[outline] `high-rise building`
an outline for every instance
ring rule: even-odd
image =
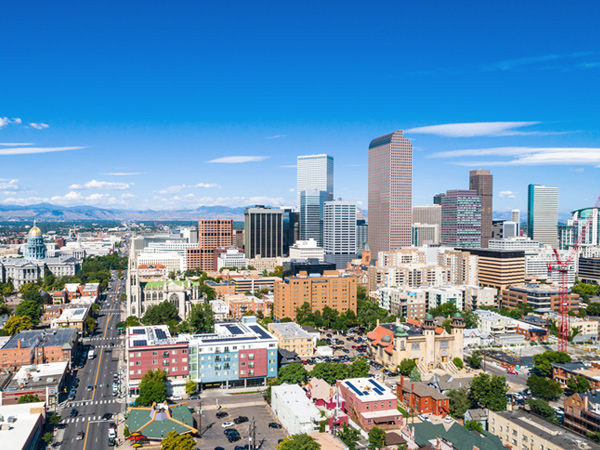
[[[202,219],[198,221],[198,244],[197,248],[187,248],[186,265],[188,270],[198,268],[204,271],[217,271],[217,262],[214,255],[214,251],[217,247],[233,245],[233,219]]]
[[[317,155],[297,156],[297,206],[300,207],[300,195],[303,190],[317,190],[326,191],[328,195],[327,201],[333,200],[333,157],[325,154]]]
[[[399,130],[392,133],[373,139],[369,145],[368,182],[369,246],[373,254],[377,255],[381,251],[386,251],[411,245],[412,201],[412,146],[409,140],[403,137],[403,131]]]
[[[558,188],[538,185],[530,184],[528,190],[528,211],[527,234],[532,239],[541,242],[554,248],[558,248],[558,232],[557,228],[558,220]]]
[[[442,206],[441,205],[442,198],[446,195],[443,193],[437,193],[439,194],[435,194],[433,198],[433,203],[434,205],[438,205]]]
[[[439,239],[440,231],[439,225],[435,224],[412,223],[412,245],[418,247],[427,244],[435,244],[439,243]]]
[[[289,249],[299,238],[299,213],[291,208],[283,208],[283,256],[285,257],[289,256]]]
[[[319,246],[323,246],[323,221],[324,203],[329,200],[329,192],[322,190],[305,190],[300,193],[300,240],[314,239]]]
[[[245,241],[244,250],[247,258],[252,259],[259,255],[263,258],[271,258],[283,255],[283,209],[271,209],[261,205],[257,205],[254,207],[246,208],[244,213],[245,223]]]
[[[490,174],[489,170],[472,170],[469,175],[469,189],[476,191],[477,195],[481,197],[481,248],[487,248],[489,239],[492,237],[492,221],[493,199],[493,175]]]
[[[362,252],[368,245],[368,225],[364,219],[357,219],[356,236],[356,244],[357,252]]]
[[[520,210],[516,209],[515,209],[511,211],[511,221],[513,222],[517,222],[515,223],[520,224]]]
[[[519,224],[516,222],[509,221],[505,221],[503,224],[503,238],[518,237],[519,235]]]
[[[325,252],[325,262],[336,264],[336,268],[346,268],[348,262],[356,258],[356,222],[356,203],[351,201],[336,200],[330,201],[324,203],[323,237],[323,245]]]
[[[413,206],[412,224],[426,225],[437,225],[437,232],[432,241],[434,243],[439,243],[441,238],[440,236],[441,226],[441,213],[442,209],[441,204],[433,204],[435,205]],[[415,227],[413,225],[413,239],[414,237],[414,231]],[[414,238],[413,240],[413,246],[414,244]]]
[[[445,196],[442,200],[442,221],[441,244],[446,246],[469,248],[481,248],[481,198],[476,191],[470,190],[451,190],[446,192]]]

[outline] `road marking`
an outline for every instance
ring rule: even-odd
[[[87,440],[89,432],[89,427],[90,423],[88,422],[86,429],[84,443],[83,450],[85,450],[87,444]]]
[[[98,376],[99,378],[99,373],[101,365],[101,361],[103,352],[103,349],[100,349],[100,353],[99,355],[97,372],[95,380],[94,385],[97,386]],[[107,317],[106,324],[106,325],[103,337],[105,338],[109,323],[110,323],[110,319],[108,318]],[[94,400],[97,389],[98,388],[95,388],[93,394],[92,400]]]

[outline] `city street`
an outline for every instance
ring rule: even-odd
[[[75,400],[66,402],[61,413],[62,422],[65,426],[62,438],[57,440],[62,444],[57,448],[66,449],[95,449],[108,447],[108,435],[109,423],[116,420],[116,414],[125,412],[125,404],[123,400],[119,400],[119,396],[113,396],[112,387],[114,374],[118,373],[118,360],[122,355],[121,340],[115,325],[121,320],[121,311],[118,300],[119,290],[124,281],[118,280],[115,284],[116,272],[110,287],[103,295],[105,299],[102,304],[102,309],[99,315],[95,334],[82,340],[85,346],[92,345],[96,355],[94,359],[84,359],[85,366],[77,371],[79,382]],[[74,417],[69,416],[73,407],[77,408],[78,414]],[[103,420],[102,416],[107,413],[114,414],[109,420]],[[83,439],[77,439],[77,435],[81,430],[84,434]],[[88,392],[87,387],[92,385],[92,390]]]

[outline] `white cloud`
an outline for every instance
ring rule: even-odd
[[[501,191],[499,192],[499,196],[502,198],[516,198],[516,196],[518,193],[512,191],[506,190],[508,191]]]
[[[28,190],[18,184],[19,179],[10,179],[12,180],[4,179],[0,179],[0,190],[3,191],[9,191],[10,193],[23,192],[27,192]],[[6,195],[9,192],[5,192]]]
[[[0,128],[1,128],[10,124],[21,124],[22,122],[23,121],[19,118],[16,118],[0,117]]]
[[[77,146],[73,146],[71,147],[34,147],[12,148],[0,149],[0,155],[12,155],[33,154],[55,152],[83,149],[87,147]]]
[[[33,128],[38,130],[45,129],[49,128],[49,125],[44,123],[31,123],[28,125]]]
[[[521,132],[514,129],[538,124],[541,122],[533,121],[529,122],[485,122],[463,123],[458,123],[437,125],[418,127],[406,130],[405,133],[426,134],[431,134],[448,137],[465,137],[488,136],[505,136],[535,134],[539,134],[542,132]]]
[[[120,198],[124,200],[127,200],[136,198],[136,196],[132,194],[128,193],[126,193],[121,195],[120,194]]]
[[[430,155],[430,157],[445,158],[451,158],[469,156],[491,156],[510,157],[513,159],[484,161],[485,160],[455,162],[456,165],[471,167],[474,166],[505,166],[528,165],[574,165],[579,166],[592,165],[600,168],[600,148],[555,148],[551,147],[545,148],[519,147],[499,147],[497,148],[491,148],[460,150],[441,152]]]
[[[83,184],[72,184],[69,189],[81,190],[88,189],[93,189],[116,190],[125,190],[129,189],[133,183],[110,182],[102,181],[92,180]]]
[[[159,194],[168,195],[178,194],[185,189],[189,189],[200,188],[204,189],[211,188],[221,188],[219,184],[199,183],[195,185],[185,185],[187,184],[170,186],[168,187],[154,192]],[[193,195],[192,193],[188,195]]]
[[[197,208],[201,206],[218,206],[239,207],[259,204],[275,206],[283,206],[290,204],[289,200],[279,197],[258,196],[248,197],[243,196],[227,197],[197,197],[192,194],[170,197],[153,196],[153,201],[160,203],[166,208],[170,209]]]
[[[32,143],[0,143],[0,146],[9,146],[13,147],[20,146],[28,146],[35,145]]]
[[[206,162],[211,163],[219,163],[232,164],[252,162],[257,162],[262,161],[268,158],[267,156],[230,156],[224,157],[214,159]]]
[[[525,66],[533,66],[542,63],[546,66],[543,67],[547,69],[547,64],[556,62],[567,59],[579,59],[595,55],[593,52],[577,52],[569,54],[552,54],[520,58],[501,61],[487,66],[483,66],[483,70],[500,70],[504,71],[516,69]],[[587,63],[580,63],[576,67],[584,68],[586,67],[579,67]]]
[[[267,137],[265,138],[268,139],[276,139],[281,138],[287,136],[282,134],[283,135],[275,135]]]
[[[41,203],[48,203],[63,206],[77,206],[86,205],[102,207],[121,205],[126,205],[126,200],[117,198],[105,193],[101,194],[97,193],[91,194],[88,197],[83,195],[79,192],[71,191],[66,194],[61,196],[43,197],[31,197],[21,198],[11,197],[5,199],[0,203],[7,204],[24,206]]]
[[[295,192],[295,189],[293,188],[291,188],[287,191],[291,192]]]
[[[102,173],[102,175],[111,176],[128,176],[141,175],[146,173],[144,172],[110,172],[106,173]]]

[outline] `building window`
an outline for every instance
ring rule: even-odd
[[[171,354],[173,355],[177,354],[177,350],[172,350]]]
[[[173,358],[172,361],[173,363],[177,363],[178,362],[177,358]]]
[[[158,352],[157,351],[153,351],[152,354],[152,356],[157,356],[158,354]]]
[[[158,365],[158,360],[152,360],[152,364],[156,365],[157,363]]]
[[[187,358],[182,358],[182,362],[187,362]]]
[[[141,365],[141,361],[136,361],[135,364],[136,366],[140,366]]]
[[[182,349],[182,354],[187,354],[188,353],[187,349]]]

